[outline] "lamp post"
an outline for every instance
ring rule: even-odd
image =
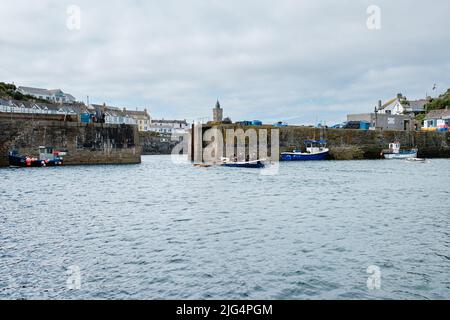
[[[375,130],[377,127],[377,119],[378,109],[375,105],[375,111],[374,109],[375,117]]]

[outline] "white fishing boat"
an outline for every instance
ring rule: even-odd
[[[418,153],[418,149],[405,150],[401,150],[401,147],[400,142],[396,141],[396,142],[390,144],[389,146],[389,150],[383,151],[382,154],[383,155],[385,159],[410,159],[417,158]]]

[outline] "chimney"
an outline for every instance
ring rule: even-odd
[[[379,100],[378,103],[378,109],[380,110],[382,106],[382,100]]]
[[[397,97],[399,100],[403,98],[402,93],[399,93],[398,92]]]

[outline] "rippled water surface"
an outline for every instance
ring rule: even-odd
[[[226,168],[195,168],[189,164],[173,164],[168,156],[145,156],[141,165],[119,166],[92,166],[34,169],[0,169],[0,299],[80,298],[161,299],[374,299],[450,299],[450,160],[434,160],[426,164],[407,163],[403,161],[373,161],[282,163],[278,176],[264,176],[253,170]],[[368,291],[366,270],[372,264],[381,268],[381,290]],[[81,271],[81,290],[71,290],[67,288],[69,266],[78,266]]]

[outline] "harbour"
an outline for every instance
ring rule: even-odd
[[[111,165],[79,166],[0,170],[2,185],[0,192],[0,237],[2,245],[0,251],[0,298],[25,299],[449,299],[450,283],[447,275],[450,264],[448,236],[450,228],[448,216],[450,161],[445,159],[434,159],[423,165],[408,165],[401,161],[365,160],[361,161],[287,162],[282,165],[278,175],[264,176],[251,169],[195,168],[186,160],[173,163],[171,156],[143,156],[141,164],[122,166]],[[366,290],[367,268],[375,264],[382,269],[382,290]],[[78,266],[82,275],[81,290],[69,290],[66,285],[68,266]],[[25,181],[37,181],[40,185],[29,188]],[[188,188],[180,180],[190,182]],[[126,184],[126,188],[115,187]]]
[[[143,306],[145,314],[171,319],[262,318],[289,318],[310,311],[317,316],[353,313],[353,300],[450,300],[450,124],[449,1],[345,1],[200,1],[42,1],[37,5],[27,1],[1,3],[4,32],[0,34],[0,296],[0,301],[14,300],[11,313],[34,310],[34,306],[64,304],[65,309],[85,314],[84,305],[99,304],[102,315],[128,316]],[[385,316],[387,312],[375,301],[364,301],[365,310]],[[418,313],[408,304],[402,304],[404,312]]]

